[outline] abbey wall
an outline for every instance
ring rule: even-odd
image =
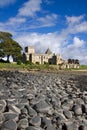
[[[38,53],[35,53],[35,50],[33,46],[27,46],[26,48],[25,46],[25,51],[23,55],[23,62],[30,61],[30,62],[36,64],[34,63],[41,64],[48,64],[46,63],[51,64],[58,65],[62,65],[61,68],[79,68],[79,64],[71,64],[64,60],[62,58],[61,54],[56,55],[49,50],[51,49],[48,48],[45,53],[40,53],[42,54]]]
[[[41,54],[37,53],[35,53],[35,51],[34,47],[30,46],[26,47],[25,48],[25,53],[22,55],[24,55],[23,58],[24,56],[24,61],[28,60],[33,63],[46,64],[44,63],[55,64],[62,64],[63,62],[62,58],[60,54],[58,55],[53,54],[48,47],[48,49],[47,49],[45,53]]]

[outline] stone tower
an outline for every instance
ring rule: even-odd
[[[35,52],[35,50],[33,46],[27,46],[29,47],[25,47],[25,53],[30,54],[34,54]]]

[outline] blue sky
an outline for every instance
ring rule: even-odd
[[[23,48],[28,45],[33,46],[31,45],[35,46],[36,52],[43,52],[49,47],[53,52],[57,54],[61,52],[63,59],[73,58],[75,59],[79,59],[81,64],[87,64],[87,0],[5,0],[1,0],[0,3],[0,31],[7,31],[13,34],[13,38],[20,43],[20,44]]]

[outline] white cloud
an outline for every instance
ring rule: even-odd
[[[18,15],[21,16],[29,16],[33,17],[36,13],[37,12],[41,10],[41,6],[42,0],[35,0],[37,1],[33,0],[29,0],[25,3],[24,3],[23,7],[20,8],[19,11]]]
[[[85,42],[84,40],[80,40],[78,37],[74,37],[73,42],[73,44],[67,46],[67,48],[72,49],[78,49],[83,46],[84,46]]]
[[[58,33],[49,33],[45,34],[33,33],[26,33],[26,34],[18,36],[16,39],[22,46],[24,48],[26,46],[34,46],[36,51],[36,52],[43,53],[45,52],[48,47],[50,48],[52,52],[57,53],[55,54],[61,53],[63,57],[63,59],[73,58],[75,59],[79,59],[81,64],[87,64],[87,55],[86,57],[87,53],[85,47],[85,41],[78,38],[79,37],[74,37],[73,40],[73,44],[72,42],[70,46],[69,41],[69,39],[65,38],[67,37],[64,37]],[[85,56],[85,61],[84,59]]]
[[[67,36],[69,35],[81,33],[87,33],[87,21],[84,20],[84,16],[86,15],[82,15],[77,17],[75,16],[70,17],[66,16],[67,26],[65,29],[62,29],[61,33]]]
[[[10,18],[8,22],[9,25],[20,24],[26,22],[26,18],[18,17],[12,17],[14,18]]]
[[[45,17],[41,17],[37,19],[37,22],[41,22],[39,23],[43,26],[51,26],[55,25],[56,21],[57,23],[58,15],[54,14],[49,14],[51,15],[46,15]]]
[[[74,24],[79,23],[83,18],[84,20],[84,15],[79,15],[81,16],[70,16],[72,17],[66,16],[67,23],[71,25],[72,24]]]
[[[56,33],[41,34],[37,33],[36,33],[28,33],[30,34],[25,34],[16,38],[16,39],[20,44],[21,42],[22,47],[29,46],[27,45],[31,45],[35,46],[37,52],[45,52],[48,47],[52,50],[52,51],[57,53],[58,52],[59,54],[60,50],[60,43],[56,41],[58,41],[58,38]]]
[[[62,48],[62,53],[65,57],[66,59],[70,58],[75,59],[79,59],[81,64],[87,64],[87,55],[86,57],[87,53],[85,46],[85,41],[78,38],[79,37],[74,37],[73,39],[73,43],[69,44],[68,42],[68,45],[66,47]],[[84,58],[86,58],[86,62],[85,59]]]
[[[79,47],[78,48],[81,47],[85,44],[85,41],[84,40],[80,40],[78,37],[74,37],[74,41],[73,39],[74,43],[73,42],[74,47],[77,47],[75,48]]]
[[[12,4],[17,0],[0,0],[0,7],[8,6],[8,5]]]
[[[23,7],[20,8],[18,13],[15,17],[11,18],[10,17],[6,23],[0,23],[0,30],[7,31],[11,32],[13,35],[16,34],[15,39],[16,40],[21,44],[23,48],[28,45],[34,45],[37,52],[42,52],[44,53],[48,47],[55,53],[61,53],[64,59],[72,58],[76,58],[80,60],[81,63],[86,64],[87,64],[87,52],[85,48],[85,42],[84,40],[77,37],[77,34],[80,33],[87,33],[87,21],[84,20],[84,15],[78,16],[79,17],[73,16],[72,17],[66,16],[67,26],[66,28],[60,30],[60,32],[48,33],[41,34],[39,33],[31,33],[30,34],[29,29],[33,29],[45,27],[50,27],[56,25],[58,19],[58,15],[54,14],[47,14],[43,17],[34,17],[38,11],[41,11],[41,6],[42,0],[29,0],[25,3],[24,3]],[[70,45],[69,42],[73,40],[73,41]],[[73,39],[72,34],[74,34],[74,38]],[[24,33],[21,30],[28,33]]]

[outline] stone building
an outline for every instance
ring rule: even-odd
[[[58,55],[56,55],[49,50],[51,49],[48,48],[45,53],[42,54],[36,53],[35,54],[35,50],[33,46],[27,46],[29,47],[25,47],[25,53],[23,55],[23,62],[28,61],[30,61],[32,63],[45,64],[45,63],[54,64],[58,65],[63,63],[64,62],[60,54]]]
[[[25,52],[23,54],[23,62],[30,61],[30,62],[36,64],[34,63],[41,64],[46,64],[46,63],[55,65],[59,65],[59,68],[64,69],[65,69],[68,68],[66,69],[79,68],[80,66],[80,64],[76,63],[69,63],[68,60],[63,60],[61,54],[56,55],[49,50],[51,49],[48,48],[45,53],[41,54],[43,53],[35,53],[35,50],[33,46],[28,46],[26,47],[25,48]]]

